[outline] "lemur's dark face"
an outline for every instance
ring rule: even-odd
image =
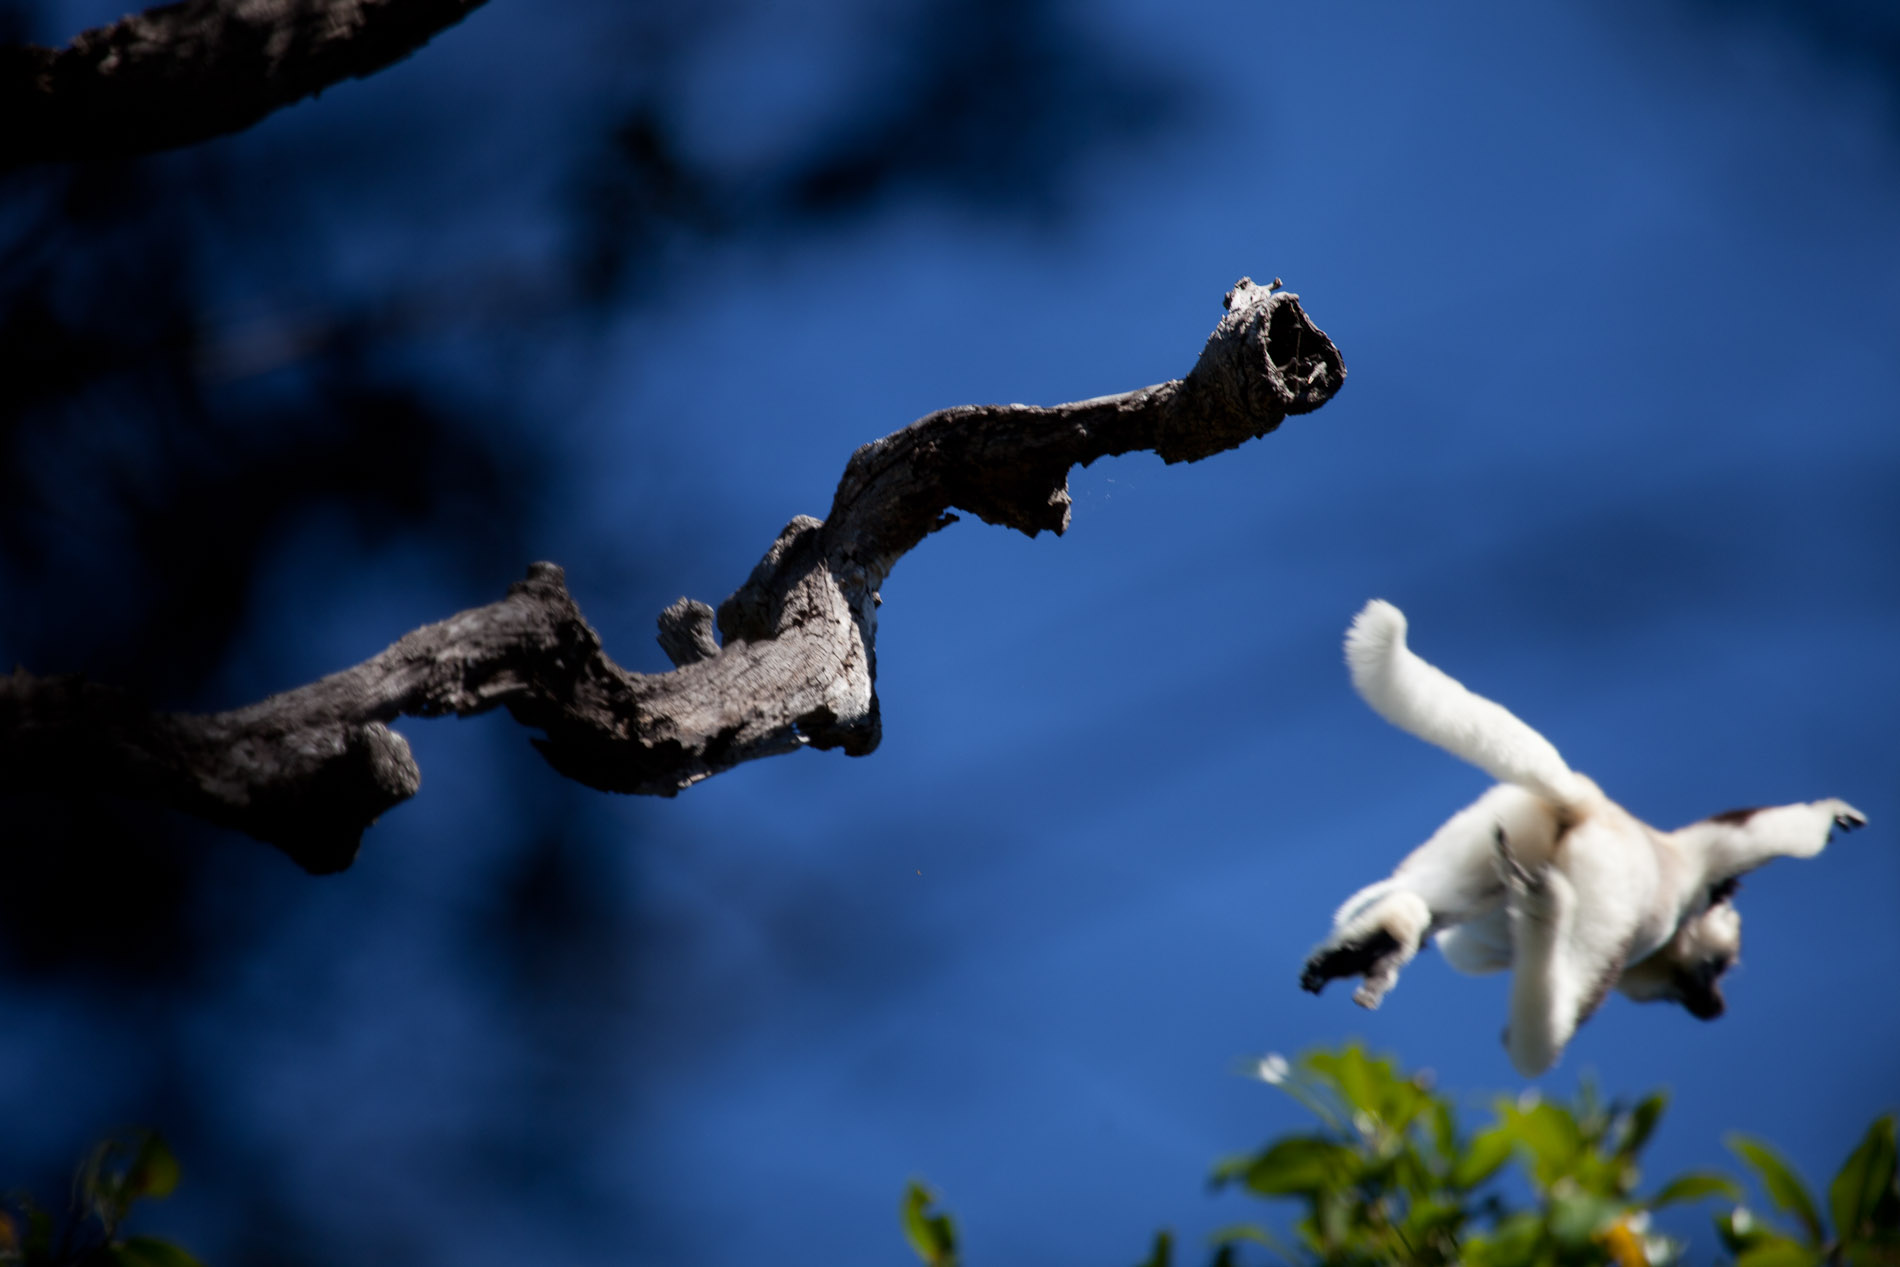
[[[1675,982],[1676,999],[1696,1018],[1706,1020],[1712,1020],[1724,1014],[1726,1006],[1718,979],[1734,965],[1732,957],[1722,955],[1704,959],[1678,973]]]
[[[1726,1007],[1719,980],[1735,964],[1740,948],[1740,915],[1731,902],[1739,887],[1739,879],[1732,877],[1711,886],[1708,897],[1709,905],[1691,920],[1686,921],[1670,948],[1679,958],[1671,983],[1675,997],[1693,1016],[1707,1021],[1724,1014]]]
[[[1741,917],[1731,901],[1739,885],[1731,878],[1710,887],[1701,909],[1684,919],[1669,942],[1640,962],[1626,968],[1617,985],[1627,995],[1639,1001],[1676,1001],[1698,1019],[1713,1020],[1727,1010],[1719,981],[1736,963],[1741,945]]]

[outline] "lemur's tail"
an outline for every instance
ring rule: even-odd
[[[1412,652],[1405,643],[1407,621],[1400,609],[1376,598],[1359,611],[1345,637],[1345,656],[1355,688],[1374,711],[1394,725],[1473,764],[1502,781],[1520,785],[1558,803],[1567,804],[1581,796],[1578,780],[1549,741],[1500,705],[1475,694]]]

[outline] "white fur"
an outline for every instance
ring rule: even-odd
[[[1390,877],[1361,890],[1339,908],[1331,935],[1310,956],[1301,983],[1315,993],[1336,976],[1362,976],[1354,1000],[1375,1008],[1430,933],[1454,968],[1471,974],[1515,968],[1506,1045],[1515,1066],[1528,1077],[1545,1072],[1612,985],[1638,1000],[1672,1000],[1709,1019],[1724,1007],[1717,981],[1740,951],[1740,919],[1730,902],[1735,877],[1775,857],[1818,855],[1836,825],[1850,830],[1866,820],[1843,801],[1829,800],[1720,815],[1665,834],[1640,822],[1567,765],[1550,742],[1501,706],[1472,693],[1406,647],[1407,620],[1395,606],[1374,599],[1356,616],[1344,645],[1354,686],[1372,708],[1391,723],[1476,765],[1501,780],[1405,858]]]
[[[1561,803],[1576,795],[1575,778],[1552,743],[1501,706],[1477,695],[1409,650],[1405,640],[1407,622],[1399,608],[1375,598],[1357,614],[1345,637],[1345,654],[1355,688],[1374,711],[1394,725],[1468,761],[1503,782],[1514,783]]]

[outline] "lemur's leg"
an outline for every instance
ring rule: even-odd
[[[1627,840],[1615,824],[1585,823],[1565,836],[1560,856],[1544,866],[1524,867],[1500,831],[1496,839],[1497,865],[1508,886],[1514,969],[1510,1017],[1504,1040],[1514,1066],[1527,1077],[1541,1074],[1553,1065],[1578,1026],[1593,1013],[1620,976],[1653,896],[1653,878],[1646,882],[1642,864],[1650,847],[1646,839]]]
[[[1301,987],[1316,994],[1333,978],[1357,976],[1365,978],[1353,997],[1362,1007],[1376,1008],[1428,934],[1499,908],[1506,894],[1495,864],[1491,842],[1501,823],[1509,823],[1531,836],[1550,835],[1550,813],[1533,794],[1512,785],[1498,785],[1452,818],[1402,862],[1393,875],[1356,893],[1337,911],[1332,932],[1312,953],[1301,972]]]
[[[1300,978],[1302,988],[1317,995],[1333,978],[1348,976],[1364,977],[1353,997],[1363,1008],[1376,1008],[1396,982],[1400,969],[1415,956],[1433,920],[1429,905],[1416,893],[1395,887],[1390,879],[1357,894],[1352,903],[1360,908],[1352,918],[1336,926],[1334,932],[1307,960]]]

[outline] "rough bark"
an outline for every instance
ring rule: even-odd
[[[1107,456],[1149,448],[1169,462],[1196,460],[1234,447],[1328,401],[1345,380],[1338,350],[1306,316],[1294,295],[1244,280],[1227,297],[1228,310],[1186,379],[1056,407],[966,406],[941,411],[859,449],[846,464],[828,519],[793,518],[745,582],[717,608],[683,598],[660,615],[660,642],[676,669],[652,675],[626,671],[609,659],[552,564],[537,563],[503,600],[414,631],[365,663],[247,707],[212,715],[152,714],[122,692],[66,677],[0,676],[0,783],[78,795],[119,793],[154,799],[278,845],[312,873],[348,867],[368,824],[419,789],[420,775],[405,741],[387,727],[398,716],[472,715],[499,706],[543,734],[534,743],[559,772],[597,789],[665,796],[745,761],[810,747],[868,754],[880,741],[874,650],[878,589],[900,556],[955,519],[953,507],[1031,535],[1069,525],[1068,469]]]
[[[14,45],[0,50],[0,168],[35,162],[129,156],[185,145],[249,127],[271,113],[348,78],[367,76],[405,57],[480,5],[484,0],[189,0],[152,9],[83,33],[64,49]]]

